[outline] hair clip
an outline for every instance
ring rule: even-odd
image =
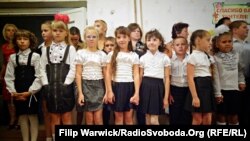
[[[68,15],[64,14],[63,14],[58,13],[54,15],[54,20],[57,21],[62,21],[66,24],[70,23],[69,22],[69,18]]]
[[[220,36],[218,35],[222,34],[226,32],[230,32],[228,31],[230,30],[229,27],[223,24],[219,26],[215,29],[215,36]]]

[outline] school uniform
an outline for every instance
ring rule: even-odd
[[[113,110],[117,112],[123,112],[128,111],[136,106],[130,103],[130,99],[134,94],[135,90],[134,86],[133,73],[133,65],[135,65],[139,64],[139,57],[135,52],[129,51],[131,52],[119,52],[116,59],[117,64],[116,68],[116,72],[115,77],[112,78],[112,89],[115,97],[115,101],[113,105],[111,105]],[[111,63],[111,59],[113,54],[113,51],[109,53],[107,57],[107,63]]]
[[[161,52],[157,51],[154,55],[148,50],[140,59],[140,67],[144,69],[144,72],[140,89],[140,100],[139,109],[142,113],[154,115],[159,115],[164,113],[163,105],[163,101],[165,93],[164,80],[164,69],[171,66],[169,57],[165,54]]]
[[[75,102],[74,91],[74,87],[73,82],[75,78],[75,66],[74,62],[76,54],[76,51],[74,47],[67,45],[64,41],[59,43],[52,42],[51,46],[46,48],[42,48],[43,52],[41,59],[41,72],[42,77],[41,79],[44,86],[44,88],[48,111],[51,113],[61,113],[70,112],[74,108]]]
[[[86,111],[96,111],[103,108],[103,99],[105,92],[104,77],[102,68],[106,66],[106,54],[102,51],[98,50],[94,52],[92,52],[86,49],[82,49],[82,50],[77,51],[76,60],[75,59],[76,64],[81,64],[82,66],[82,87],[84,98],[84,106],[81,107]]]
[[[225,53],[219,52],[214,55],[215,61],[215,70],[214,81],[215,95],[216,97],[223,96],[223,102],[219,104],[217,104],[217,113],[227,115],[236,115],[240,109],[240,99],[239,88],[239,84],[245,84],[245,78],[243,72],[243,67],[241,63],[239,61],[239,53],[234,50],[230,51],[232,52]]]
[[[200,101],[200,107],[198,108],[192,106],[192,98],[193,100],[191,93],[188,95],[186,100],[185,107],[188,111],[193,112],[206,113],[215,111],[215,101],[213,91],[212,79],[211,75],[210,68],[211,63],[214,63],[214,61],[213,57],[208,55],[204,52],[198,50],[194,50],[190,56],[188,60],[188,63],[194,65],[194,81],[197,93],[197,95]]]
[[[34,93],[38,92],[41,88],[42,85],[41,85],[39,77],[40,76],[39,65],[40,58],[39,54],[32,52],[29,48],[23,51],[19,51],[17,54],[13,54],[10,56],[10,60],[7,66],[6,75],[5,74],[5,79],[7,86],[8,91],[11,93],[17,92],[19,93],[28,91],[32,93],[25,101],[14,100],[14,105],[15,103],[17,115],[30,114],[37,114],[38,112],[38,107],[37,98]]]
[[[169,106],[169,112],[170,124],[173,125],[190,125],[192,117],[190,112],[186,111],[184,107],[185,107],[185,103],[188,92],[189,91],[187,79],[187,66],[188,54],[186,54],[184,59],[181,62],[178,58],[175,53],[174,53],[171,59],[171,77],[170,82],[171,84],[170,89],[170,93],[174,100],[174,102],[170,105]]]

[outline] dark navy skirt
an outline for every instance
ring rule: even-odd
[[[234,115],[238,114],[238,113],[240,110],[240,92],[237,90],[222,90],[221,92],[223,96],[223,102],[219,104],[217,104],[217,113],[227,115]]]
[[[115,100],[114,104],[111,105],[112,110],[114,110],[116,112],[122,112],[129,111],[131,109],[135,108],[135,105],[131,103],[130,104],[130,99],[134,94],[135,91],[134,86],[134,82],[112,82],[112,88],[115,98]]]
[[[200,107],[198,108],[192,106],[192,96],[190,90],[187,97],[185,105],[185,109],[191,112],[207,113],[214,112],[215,110],[216,105],[215,103],[215,99],[213,91],[212,78],[210,77],[195,77],[194,80],[198,97],[200,100]]]
[[[143,77],[140,89],[140,97],[139,108],[140,112],[144,113],[145,114],[157,115],[164,114],[163,102],[165,90],[164,85],[163,79],[153,78],[147,77]]]

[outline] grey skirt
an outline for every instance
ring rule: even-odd
[[[85,110],[83,111],[96,111],[103,108],[103,99],[105,92],[105,88],[103,79],[99,80],[82,80],[82,86],[84,98],[84,106],[81,107]]]

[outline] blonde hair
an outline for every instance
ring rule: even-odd
[[[43,22],[41,25],[46,25],[51,29],[53,28],[51,26],[52,22],[48,20],[48,21]]]
[[[84,31],[84,35],[83,33],[84,37],[85,43],[84,41],[85,45],[83,46],[87,47],[86,42],[86,36],[87,32],[92,31],[94,31],[97,37],[97,40],[99,40],[99,33],[97,29],[93,26],[89,26],[85,28]],[[97,45],[97,50],[98,48],[98,43]]]
[[[8,38],[6,36],[6,31],[8,27],[13,27],[15,30],[16,33],[18,29],[16,26],[17,25],[7,23],[7,24],[4,25],[2,33],[3,33],[3,36],[6,41],[8,41]]]
[[[70,42],[69,31],[67,24],[66,24],[62,21],[53,21],[51,25],[52,30],[55,29],[62,29],[66,31],[67,33],[67,37],[66,35],[65,40],[66,44],[68,44],[69,46]]]

